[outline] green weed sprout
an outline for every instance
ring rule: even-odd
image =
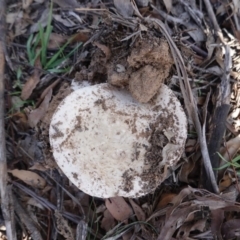
[[[31,34],[27,42],[27,53],[29,62],[31,66],[34,66],[35,62],[38,57],[40,57],[41,64],[44,70],[46,70],[52,73],[61,73],[66,72],[70,69],[68,68],[63,68],[61,69],[57,68],[58,66],[69,58],[82,44],[83,43],[79,43],[66,55],[64,55],[64,51],[71,41],[72,40],[71,38],[61,47],[59,49],[54,55],[49,58],[47,52],[47,48],[50,36],[54,27],[51,25],[52,19],[52,2],[51,2],[48,20],[46,28],[44,29],[40,23],[39,26],[39,31],[35,37],[35,40],[34,38],[34,34]]]
[[[227,161],[218,151],[217,153],[222,160],[226,162],[227,163],[218,168],[215,169],[217,170],[221,170],[223,169],[231,166],[236,168],[237,169],[239,169],[239,170],[237,170],[237,174],[240,174],[240,163],[239,161],[240,159],[240,155],[236,156],[232,161]]]
[[[22,75],[22,71],[20,67],[17,69],[16,75],[16,79],[17,78],[13,86],[13,89],[16,89],[17,88],[21,90],[22,88],[22,84],[20,80],[20,79]]]

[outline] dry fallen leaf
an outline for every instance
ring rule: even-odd
[[[61,0],[53,0],[54,3],[58,4],[61,8],[65,8],[69,9],[70,8],[76,8],[80,6],[78,2],[75,0],[67,0],[69,1]]]
[[[226,172],[223,176],[221,180],[220,178],[219,187],[219,191],[221,192],[228,188],[234,181],[234,180],[230,173],[228,172]]]
[[[130,207],[124,199],[125,198],[119,197],[113,197],[115,198],[110,198],[105,200],[105,204],[107,208],[112,215],[116,220],[125,222],[126,224],[128,221],[128,219],[133,213],[132,209]]]
[[[50,35],[47,47],[49,48],[47,49],[54,49],[58,48],[57,49],[65,43],[66,43],[69,37],[68,36],[64,36],[64,35],[52,32]]]
[[[74,237],[73,230],[70,226],[69,223],[62,215],[58,210],[55,210],[54,216],[56,217],[56,225],[59,233],[66,239],[70,240],[74,240]]]
[[[33,0],[22,0],[22,8],[25,9],[26,9],[32,4]]]
[[[141,7],[147,7],[150,1],[148,0],[135,0],[136,4]]]
[[[240,135],[239,135],[234,138],[229,140],[226,144],[226,145],[223,149],[222,148],[220,152],[223,157],[226,161],[228,161],[232,160],[238,151],[240,147]],[[222,164],[224,164],[227,162],[223,161],[222,160]]]
[[[33,74],[34,75],[32,75],[28,78],[26,83],[24,85],[22,90],[21,97],[23,100],[27,100],[31,95],[34,89],[39,82],[40,80],[38,71],[35,70]]]
[[[103,218],[101,222],[101,228],[105,230],[105,231],[109,231],[111,229],[115,226],[115,220],[113,216],[111,214],[107,208],[104,212]]]
[[[188,177],[191,172],[192,172],[195,166],[195,161],[190,158],[189,157],[188,161],[184,162],[183,165],[182,165],[178,175],[179,179],[181,182],[185,182],[187,183],[189,182]]]
[[[222,229],[222,234],[224,237],[224,239],[237,239],[238,236],[239,238],[240,232],[240,227],[239,229],[240,223],[240,219],[232,219],[228,221],[223,224]]]
[[[27,201],[28,206],[29,205],[31,205],[36,207],[42,210],[44,210],[44,209],[43,205],[36,200],[37,199],[31,198]]]
[[[6,23],[11,24],[13,24],[17,21],[21,21],[21,20],[23,17],[23,11],[17,11],[19,12],[7,13],[6,18]]]
[[[29,126],[27,117],[25,113],[21,112],[16,112],[18,113],[13,114],[11,117],[13,121],[17,124],[19,132],[20,131],[27,131],[28,128],[29,130]]]
[[[221,230],[222,229],[218,227],[221,226],[224,218],[224,211],[220,209],[215,210],[211,211],[211,230],[213,234],[213,235],[218,236],[219,236]]]
[[[44,165],[40,163],[36,162],[36,164],[35,162],[33,166],[28,169],[30,170],[34,170],[43,171],[43,172],[49,169],[49,167],[46,163],[46,165]]]
[[[114,5],[116,8],[119,14],[123,15],[121,16],[128,18],[126,17],[131,17],[133,14],[134,10],[130,1],[131,0],[114,0]]]
[[[181,226],[182,226],[186,219],[190,213],[199,212],[202,210],[201,206],[197,204],[189,204],[189,206],[185,206],[184,208],[179,208],[181,207],[176,208],[169,216],[166,216],[165,224],[162,228],[158,237],[158,240],[167,239],[172,239],[172,237],[175,231]]]
[[[190,239],[189,236],[191,231],[195,231],[198,230],[199,232],[203,232],[206,225],[206,223],[207,219],[201,219],[191,224],[185,224],[181,226],[176,237],[178,238],[176,239]]]
[[[16,169],[8,171],[9,172],[15,177],[23,181],[27,184],[33,187],[38,188],[42,188],[46,185],[46,181],[36,173],[29,171],[25,170],[21,170]]]
[[[72,36],[71,44],[72,43],[77,43],[82,42],[84,43],[89,40],[90,36],[90,31],[86,30],[83,30],[76,33],[76,34]]]
[[[177,197],[177,194],[171,193],[163,193],[161,196],[161,198],[156,208],[156,209],[160,209],[166,207],[168,203],[169,205],[170,201],[171,203],[173,199],[176,195]]]
[[[172,7],[172,0],[163,0],[164,3],[168,13],[171,11]]]
[[[101,44],[97,42],[94,42],[93,45],[98,47],[98,48],[102,50],[102,51],[105,55],[106,56],[106,60],[108,60],[109,59],[111,55],[111,51],[110,51],[109,47],[108,47],[105,45]]]
[[[145,221],[146,219],[145,213],[144,212],[140,206],[136,204],[134,200],[130,199],[129,200],[129,201],[133,209],[134,213],[135,213],[138,220],[139,221]]]
[[[40,106],[29,113],[28,118],[28,122],[30,127],[35,127],[39,121],[43,118],[48,108],[50,100],[51,100],[52,94],[52,89],[50,89]]]

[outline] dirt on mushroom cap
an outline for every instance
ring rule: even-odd
[[[113,85],[120,87],[125,87],[129,89],[134,98],[140,102],[146,103],[156,94],[159,88],[166,80],[169,74],[174,61],[171,55],[168,43],[163,38],[155,37],[152,33],[148,32],[143,34],[141,39],[139,37],[130,49],[124,42],[116,41],[116,37],[114,34],[108,33],[107,42],[103,37],[102,42],[107,45],[112,52],[110,59],[106,59],[103,52],[99,49],[96,50],[87,71],[86,69],[81,70],[77,77],[80,80],[88,80],[91,82],[98,83],[103,78]]]
[[[128,197],[136,197],[144,195],[154,190],[165,178],[166,167],[174,166],[180,157],[184,147],[186,136],[186,117],[177,99],[168,87],[164,86],[159,90],[159,94],[151,103],[141,104],[134,100],[127,91],[115,88],[107,84],[101,84],[78,90],[69,95],[59,106],[53,117],[50,128],[50,140],[53,150],[54,156],[59,166],[71,181],[79,188],[92,196],[103,197],[123,196]],[[173,137],[168,137],[173,133]]]

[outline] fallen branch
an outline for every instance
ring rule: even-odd
[[[5,135],[4,112],[5,107],[4,100],[4,82],[5,60],[5,22],[6,4],[4,0],[0,0],[0,7],[1,5],[0,12],[0,187],[1,203],[1,207],[5,223],[7,234],[7,238],[12,240],[16,240],[16,235],[14,222],[11,216],[11,203],[10,198],[11,192],[9,192],[11,188],[7,188],[7,176],[8,178],[7,171],[6,156]]]

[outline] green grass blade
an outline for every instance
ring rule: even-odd
[[[38,31],[38,35],[37,33],[36,39],[33,46],[33,47],[34,52],[37,47],[40,41],[40,35]]]
[[[44,30],[42,26],[42,25],[39,24],[39,32],[41,44],[41,57],[40,55],[42,65],[44,66],[46,61],[45,59],[46,57],[46,51],[45,53],[43,49],[44,47]]]
[[[45,66],[47,62],[47,48],[50,36],[53,29],[53,26],[51,25],[52,19],[53,3],[53,1],[51,1],[49,12],[48,22],[47,23],[46,29],[45,31],[44,36],[45,37],[41,38],[42,48],[42,54],[43,66]]]
[[[62,53],[63,55],[63,50],[65,49],[68,44],[68,42],[66,43],[59,49],[57,53],[55,53],[52,57],[46,64],[44,68],[47,69],[51,67],[52,68],[51,66],[58,58]],[[65,57],[64,56],[63,60],[67,59]]]
[[[31,66],[32,64],[32,60],[34,56],[34,53],[32,51],[31,46],[33,38],[33,34],[31,34],[27,41],[27,45],[26,48],[27,46],[27,51],[28,59],[30,63]]]
[[[63,53],[64,49],[67,47],[68,41],[64,46],[59,49],[59,51],[51,58],[47,64],[45,69],[54,68],[58,66],[64,61],[70,57],[82,44],[82,43],[77,44],[77,46],[73,47],[75,48],[71,50],[67,55],[60,59],[57,59],[60,54]]]
[[[70,67],[66,68],[58,69],[55,68],[53,69],[49,69],[48,72],[53,73],[65,73],[69,71],[70,69]]]
[[[218,155],[223,161],[228,162],[230,161],[227,161],[218,151],[217,153]]]
[[[33,59],[33,66],[36,60],[39,56],[41,52],[40,48],[35,55]]]
[[[17,73],[17,79],[18,81],[21,77],[22,73],[22,69],[19,67],[18,66]]]
[[[234,163],[240,160],[240,155],[239,155],[233,159],[232,162],[234,162]]]
[[[230,166],[230,165],[231,164],[227,163],[218,168],[212,168],[215,170],[221,170]]]
[[[71,56],[82,44],[82,42],[78,43],[73,49],[73,50],[70,51],[66,56],[67,58]]]

